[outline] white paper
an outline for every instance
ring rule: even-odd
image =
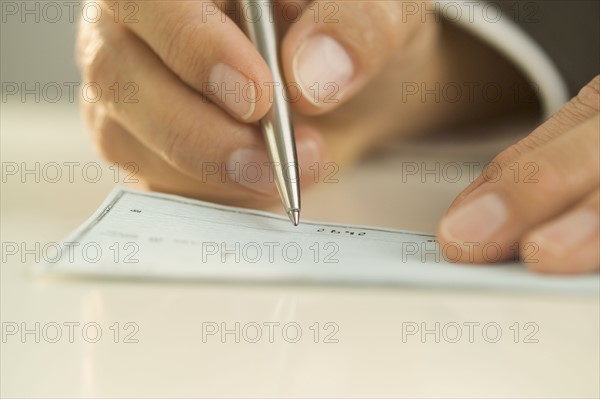
[[[558,291],[576,293],[600,293],[599,274],[580,276],[543,276],[532,273],[519,264],[478,266],[454,264],[444,261],[434,236],[423,234],[366,227],[302,221],[296,228],[286,218],[268,213],[218,205],[171,195],[133,191],[116,188],[95,214],[66,240],[60,250],[37,270],[48,273],[120,277],[196,280],[276,281],[399,285],[415,285],[429,287],[467,287],[485,289]]]

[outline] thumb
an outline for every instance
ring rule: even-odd
[[[424,25],[420,18],[406,18],[403,14],[403,1],[371,0],[347,1],[338,1],[315,1],[305,6],[300,19],[291,25],[282,43],[282,62],[285,76],[288,83],[288,95],[296,110],[302,113],[312,115],[321,114],[332,110],[351,98],[386,66],[392,57],[404,52],[421,32],[417,32]]]

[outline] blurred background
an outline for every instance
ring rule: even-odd
[[[1,66],[2,82],[26,82],[30,84],[37,82],[79,82],[79,75],[75,62],[74,54],[76,29],[82,9],[79,2],[60,2],[8,1],[2,0],[1,46],[2,50]],[[69,12],[73,8],[73,18],[70,17]],[[49,8],[45,3],[51,4]],[[31,13],[26,12],[31,9]]]
[[[117,281],[35,279],[29,274],[30,265],[43,261],[32,255],[5,256],[4,243],[15,243],[26,249],[59,241],[89,217],[116,184],[124,185],[125,175],[98,157],[79,114],[79,94],[70,100],[65,88],[80,79],[74,60],[75,33],[82,6],[77,2],[1,1],[0,56],[2,99],[0,106],[0,153],[2,161],[0,204],[3,251],[0,272],[0,318],[3,324],[84,322],[99,322],[108,338],[94,345],[79,339],[52,344],[10,337],[1,340],[0,397],[328,397],[599,397],[599,315],[597,298],[435,289],[242,284],[182,284]],[[437,164],[477,162],[479,171],[498,151],[531,128],[531,119],[486,128],[486,133],[497,130],[494,140],[478,140],[465,131],[466,141],[416,139],[392,144],[339,175],[339,183],[316,187],[304,196],[305,218],[431,232],[456,194],[469,183],[468,173],[456,181],[424,181],[420,174],[401,177],[398,170],[408,163],[431,169]],[[307,330],[314,322],[338,324],[340,342],[332,345],[315,344],[307,340],[296,346],[281,341],[257,345],[201,341],[201,323],[206,322],[297,322]],[[506,334],[500,344],[489,344],[478,337],[474,343],[403,341],[400,334],[404,323],[498,323]],[[140,343],[129,345],[112,343],[109,328],[114,322],[138,324]],[[46,97],[8,95],[6,89],[49,85],[65,89],[58,102],[52,92]],[[539,328],[538,343],[514,342],[510,327],[517,323],[535,323]],[[48,175],[59,164],[60,178]],[[75,166],[70,177],[65,163]],[[337,206],[337,198],[344,198],[344,206]],[[57,19],[55,3],[63,14]]]

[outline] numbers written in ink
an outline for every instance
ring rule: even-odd
[[[323,233],[335,235],[348,236],[365,236],[367,232],[357,231],[359,230],[339,229],[320,228],[316,231],[319,233]]]

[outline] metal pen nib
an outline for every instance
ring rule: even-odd
[[[298,226],[300,219],[300,213],[298,209],[295,209],[288,211],[288,215],[294,226]]]
[[[277,37],[273,15],[273,4],[271,0],[241,0],[246,11],[242,17],[242,24],[248,36],[264,59],[271,70],[273,78],[273,105],[260,122],[275,180],[280,196],[285,211],[294,225],[298,225],[300,217],[300,179],[294,134],[289,106],[285,96],[286,85],[282,75],[279,61]]]

